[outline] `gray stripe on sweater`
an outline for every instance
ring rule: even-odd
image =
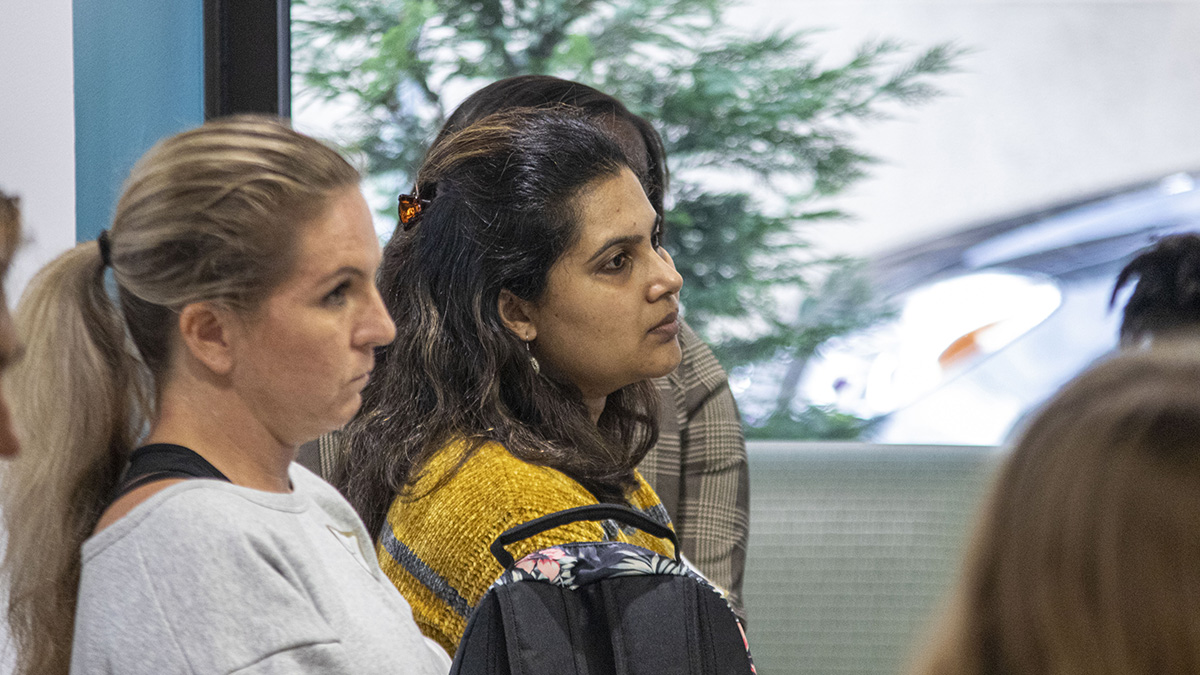
[[[467,618],[472,609],[469,604],[450,583],[425,563],[403,543],[396,538],[390,526],[385,525],[382,532],[381,543],[392,558],[422,584],[428,588],[440,599],[448,605],[460,616]]]
[[[646,509],[637,509],[653,520],[664,526],[671,526],[671,519],[666,509],[661,503],[653,505]]]

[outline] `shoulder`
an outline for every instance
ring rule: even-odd
[[[635,478],[637,482],[637,486],[629,495],[629,501],[631,505],[640,510],[645,511],[656,507],[661,508],[661,500],[653,488],[644,478],[639,471],[635,471]],[[663,523],[668,525],[669,519]]]
[[[594,503],[594,497],[577,482],[556,470],[527,463],[512,456],[503,446],[489,442],[481,447],[443,484],[437,485],[443,471],[458,465],[462,458],[462,447],[448,447],[445,455],[430,463],[425,474],[418,480],[411,494],[397,497],[392,504],[387,517],[391,537],[384,537],[385,550],[389,539],[401,542],[419,557],[448,558],[442,564],[453,565],[449,558],[456,556],[491,558],[487,548],[501,532],[513,526],[559,510]],[[604,535],[598,525],[578,524],[552,531],[555,542],[599,539]]]
[[[190,588],[199,602],[202,597],[248,597],[279,592],[280,588],[268,588],[271,579],[282,578],[281,572],[295,567],[281,564],[293,555],[288,540],[293,533],[288,523],[296,514],[255,503],[250,490],[211,480],[186,480],[155,493],[115,523],[85,541],[82,551],[81,605],[88,599],[132,608],[150,597],[171,597]],[[286,507],[289,500],[276,500]],[[289,497],[293,495],[268,495],[274,497]]]
[[[415,485],[414,493],[419,495],[441,483],[436,491],[454,494],[469,492],[486,501],[511,500],[528,500],[531,492],[541,495],[541,499],[572,501],[589,498],[590,494],[575,481],[558,470],[525,461],[514,456],[503,445],[487,441],[475,449],[464,461],[468,449],[465,443],[449,444],[431,460]]]
[[[155,495],[174,485],[184,482],[185,479],[178,478],[157,481],[134,489],[120,497],[103,512],[93,532],[98,533],[106,529]]]
[[[311,645],[334,645],[339,637],[314,604],[310,586],[323,578],[310,573],[314,565],[296,552],[304,541],[301,530],[279,529],[278,510],[265,509],[233,491],[214,485],[195,485],[214,481],[189,480],[162,490],[84,544],[76,614],[75,638],[78,663],[104,664],[113,672],[175,672],[184,663],[202,672],[234,672],[276,654]],[[141,653],[152,644],[152,654]]]
[[[312,570],[304,554],[309,547],[307,515],[312,506],[298,494],[266,493],[213,480],[186,480],[157,492],[112,525],[83,542],[80,602],[89,599],[132,608],[151,597],[174,599],[187,606],[213,599],[243,598],[249,607],[282,606],[303,601],[293,597],[302,578]]]
[[[289,477],[292,483],[294,493],[302,497],[312,500],[325,511],[334,511],[339,512],[347,510],[352,511],[352,507],[340,492],[323,478],[298,462],[293,462],[289,469]]]
[[[709,346],[702,341],[692,328],[682,321],[679,339],[682,355],[680,365],[668,378],[674,388],[683,390],[687,398],[694,397],[693,391],[705,396],[711,392],[728,387],[728,377]]]
[[[215,549],[225,552],[242,548],[234,545],[258,537],[265,537],[306,508],[305,501],[294,494],[265,493],[210,479],[181,480],[158,489],[131,508],[125,515],[91,537],[84,543],[82,554],[85,561],[103,555],[112,548],[138,550],[140,556],[181,556],[198,555],[207,560]]]
[[[422,503],[448,515],[445,509],[459,506],[465,511],[481,511],[485,513],[524,513],[531,508],[541,513],[594,501],[590,493],[574,480],[557,470],[527,462],[515,457],[498,443],[488,442],[480,446],[463,461],[467,448],[463,443],[449,444],[430,461],[412,488],[410,495],[396,500],[392,506],[409,513],[423,508]]]
[[[663,407],[659,416],[670,423],[665,426],[664,432],[670,434],[673,424],[686,425],[697,414],[708,410],[729,422],[741,423],[729,387],[728,376],[711,350],[686,323],[681,322],[679,338],[682,355],[681,362],[674,372],[654,381],[662,394]]]

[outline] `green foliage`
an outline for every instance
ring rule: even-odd
[[[856,440],[868,433],[878,424],[878,420],[865,420],[849,414],[839,412],[828,406],[809,405],[799,411],[786,411],[774,413],[760,424],[745,427],[746,438],[753,440],[785,439],[804,440]]]
[[[544,73],[585,82],[624,101],[634,112],[649,119],[663,136],[672,172],[673,206],[668,214],[668,245],[684,278],[683,300],[689,323],[708,339],[726,368],[768,357],[805,361],[825,338],[878,320],[877,303],[823,303],[826,308],[840,307],[847,315],[795,313],[796,298],[809,294],[808,306],[818,302],[809,285],[846,263],[814,256],[804,237],[804,223],[845,217],[843,213],[817,205],[862,178],[874,159],[853,144],[853,125],[884,118],[897,107],[922,103],[938,93],[930,81],[951,69],[962,50],[947,43],[907,56],[901,43],[885,40],[865,44],[846,62],[828,65],[811,48],[808,32],[783,30],[751,36],[725,25],[720,2],[708,0],[294,0],[295,69],[305,94],[340,100],[356,111],[343,125],[356,139],[347,150],[366,156],[369,172],[397,187],[409,184],[427,145],[458,99],[492,80],[525,73]]]

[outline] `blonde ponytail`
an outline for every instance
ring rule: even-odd
[[[4,475],[2,489],[7,535],[6,573],[10,583],[8,619],[17,649],[19,673],[66,673],[73,627],[72,617],[79,574],[79,545],[90,533],[113,490],[140,429],[133,427],[146,417],[149,397],[142,384],[146,381],[130,355],[122,321],[103,288],[103,270],[95,243],[84,243],[60,256],[34,278],[19,304],[15,318],[18,332],[27,349],[22,359],[5,375],[5,390],[24,449]]]

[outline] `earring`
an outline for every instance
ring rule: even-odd
[[[536,376],[540,373],[540,365],[537,359],[532,355],[530,346],[531,342],[528,338],[528,334],[527,333],[525,344],[531,367]]]

